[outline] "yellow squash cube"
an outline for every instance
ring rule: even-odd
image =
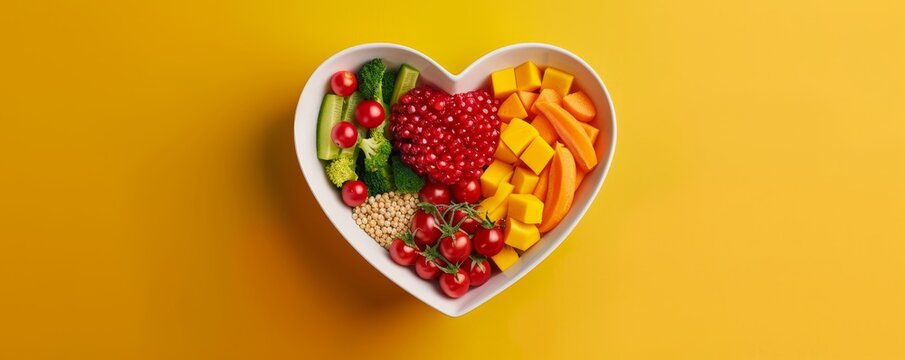
[[[552,67],[548,67],[544,73],[541,88],[554,90],[561,96],[565,96],[569,94],[574,77],[573,75]]]
[[[495,151],[494,158],[508,164],[513,164],[519,160],[518,155],[514,154],[501,140],[498,144],[497,150]]]
[[[531,194],[535,189],[539,181],[539,176],[533,173],[533,170],[520,166],[515,169],[511,182],[514,187],[514,193],[521,194]]]
[[[504,69],[492,73],[491,78],[494,97],[501,99],[506,97],[515,92],[517,89],[516,79],[514,70],[512,67]]]
[[[541,86],[541,81],[540,72],[536,64],[531,61],[527,61],[514,69],[517,85],[517,89],[523,91],[533,91],[537,89]]]
[[[489,213],[495,210],[507,201],[514,187],[506,181],[503,181],[499,186],[495,193],[492,196],[488,197],[481,201],[480,206],[483,212]]]
[[[528,224],[523,223],[513,218],[508,218],[504,232],[504,239],[505,244],[524,251],[528,249],[536,243],[540,238],[540,234],[536,225]]]
[[[523,120],[517,118],[511,120],[511,121],[504,131],[501,133],[500,138],[515,154],[521,154],[522,152],[539,134],[536,128]]]
[[[504,246],[504,248],[497,254],[492,257],[493,261],[501,271],[504,271],[514,264],[519,258],[519,256],[514,249],[508,246]]]
[[[527,147],[521,155],[520,158],[524,164],[528,166],[535,174],[539,174],[547,165],[555,153],[554,149],[541,137],[537,136]]]
[[[497,190],[498,185],[506,178],[510,178],[513,171],[513,169],[511,165],[504,162],[495,160],[484,171],[480,178],[483,197],[491,197]]]
[[[508,206],[507,211],[509,217],[525,224],[541,224],[542,218],[544,203],[538,199],[534,194],[511,194],[507,202]]]

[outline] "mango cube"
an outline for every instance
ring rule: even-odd
[[[511,121],[504,131],[501,133],[500,138],[515,154],[521,154],[524,149],[539,135],[537,129],[521,119],[516,118],[511,120]]]
[[[480,178],[483,197],[491,197],[497,190],[498,185],[506,178],[510,178],[513,171],[512,166],[502,161],[494,160],[483,173]]]
[[[510,121],[514,118],[518,118],[523,119],[527,117],[528,113],[521,100],[516,93],[512,93],[500,106],[498,111],[498,115],[503,122],[506,123]]]
[[[513,164],[519,160],[518,156],[501,141],[498,144],[497,149],[494,154],[494,158],[508,164]]]
[[[507,129],[508,123],[502,122],[501,122],[500,127],[500,132],[505,131],[506,127]]]
[[[501,271],[504,271],[510,267],[519,259],[519,255],[517,254],[515,250],[508,246],[504,246],[504,248],[497,254],[491,257],[493,261]]]
[[[514,186],[507,182],[502,182],[499,186],[495,193],[492,196],[488,197],[481,201],[480,206],[484,212],[489,214],[495,210],[508,200],[508,198],[512,192]]]
[[[528,61],[516,67],[514,71],[516,77],[517,89],[524,91],[533,91],[537,89],[541,86],[541,81],[540,72],[536,64],[531,61]]]
[[[518,220],[509,217],[504,232],[504,239],[505,244],[524,251],[534,245],[540,238],[540,234],[536,225],[523,223]]]
[[[533,173],[533,170],[520,166],[515,169],[511,182],[514,187],[514,193],[519,194],[532,194],[539,181],[539,175]]]
[[[548,67],[544,73],[541,88],[554,90],[561,96],[565,96],[569,94],[574,77],[573,75],[552,67]]]
[[[494,97],[500,99],[504,98],[515,92],[517,89],[516,79],[514,70],[512,67],[504,69],[492,73],[491,78]]]
[[[521,155],[520,158],[524,164],[528,166],[536,174],[540,174],[554,155],[555,151],[542,137],[537,136],[527,147]]]
[[[542,218],[544,203],[532,194],[513,194],[509,196],[507,204],[508,205],[507,212],[509,217],[525,224],[541,224]]]
[[[509,203],[508,198],[512,196],[508,196],[504,198],[503,203],[498,206],[493,210],[487,213],[487,217],[492,221],[496,222],[506,217],[508,213]]]

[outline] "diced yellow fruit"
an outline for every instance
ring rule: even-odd
[[[539,174],[546,166],[555,153],[554,149],[542,138],[538,136],[527,147],[521,155],[520,158],[524,164],[528,166],[535,174]]]
[[[499,185],[506,177],[512,178],[511,177],[513,170],[512,166],[502,161],[493,161],[483,173],[480,178],[483,197],[491,197],[496,192]]]
[[[539,95],[538,93],[526,91],[517,91],[516,93],[521,101],[521,102],[525,109],[531,109],[536,100],[538,99]],[[533,112],[528,112],[528,118],[532,117]]]
[[[508,202],[509,197],[505,197],[502,204],[492,211],[488,213],[488,218],[492,221],[496,222],[506,217],[508,213],[509,200]]]
[[[494,158],[508,164],[513,164],[518,161],[518,155],[514,154],[501,140],[498,144],[497,150],[495,151]]]
[[[483,212],[488,213],[492,212],[505,203],[514,188],[514,186],[507,181],[501,183],[496,191],[492,196],[488,197],[481,201],[480,206]]]
[[[561,96],[565,96],[569,93],[574,77],[573,75],[552,67],[549,67],[545,70],[541,87],[545,89],[549,88],[556,91]]]
[[[515,72],[516,81],[518,90],[529,91],[533,91],[539,88],[541,84],[540,72],[536,64],[531,61],[528,61],[515,68],[514,72]]]
[[[533,173],[533,170],[520,166],[515,169],[511,182],[514,187],[514,193],[519,194],[532,194],[539,180],[539,176]]]
[[[498,114],[503,123],[508,123],[511,119],[516,118],[525,119],[528,115],[527,111],[516,93],[512,93],[499,107]]]
[[[524,149],[529,145],[533,139],[537,137],[539,133],[536,128],[532,126],[528,123],[521,119],[516,118],[511,120],[505,131],[502,132],[500,138],[515,154],[521,154]]]
[[[503,131],[508,127],[508,123],[503,123],[502,121],[500,125],[500,129],[501,133]]]
[[[536,225],[530,224],[526,224],[516,219],[510,217],[507,222],[504,232],[504,241],[506,245],[522,250],[526,250],[536,243],[540,238],[540,234]]]
[[[504,271],[510,267],[519,259],[519,255],[517,254],[515,250],[508,246],[504,246],[504,248],[497,254],[491,257],[494,262],[501,271]]]
[[[511,218],[526,224],[541,224],[542,218],[544,203],[538,199],[534,194],[511,194],[507,202],[508,204],[508,216]]]
[[[517,88],[514,69],[510,67],[510,68],[503,69],[492,73],[491,76],[493,92],[494,92],[494,97],[501,99],[506,97],[515,92]]]

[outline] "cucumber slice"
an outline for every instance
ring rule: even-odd
[[[331,132],[334,125],[340,121],[343,113],[344,98],[333,94],[329,94],[324,97],[318,118],[316,139],[317,155],[320,160],[331,160],[337,158],[340,152],[340,147],[333,142],[331,136]]]
[[[401,96],[415,87],[420,72],[407,64],[403,64],[400,68],[398,72],[394,89],[391,101],[391,105],[396,103]]]
[[[360,93],[356,91],[346,98],[345,107],[342,117],[342,121],[348,121],[356,125],[358,132],[358,141],[360,142],[367,134],[366,129],[359,125],[355,119],[355,111],[357,107],[364,99]],[[348,148],[342,148],[340,151],[340,156],[352,155],[353,157],[358,155],[358,149],[359,151],[358,142],[355,146]]]

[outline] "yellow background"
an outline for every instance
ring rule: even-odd
[[[344,358],[479,357],[670,359],[905,359],[905,6],[903,2],[773,1],[621,1],[599,2],[501,1],[489,6],[466,0],[426,6],[430,1],[208,2],[53,2],[13,0],[0,7],[2,93],[0,97],[0,358],[305,358],[329,354]],[[549,259],[513,287],[461,319],[447,318],[406,294],[361,260],[319,212],[296,164],[291,129],[295,104],[307,77],[324,58],[348,46],[378,40],[416,47],[456,73],[481,55],[500,46],[523,41],[549,42],[573,51],[596,68],[612,92],[619,122],[618,150],[608,180],[584,220]]]

